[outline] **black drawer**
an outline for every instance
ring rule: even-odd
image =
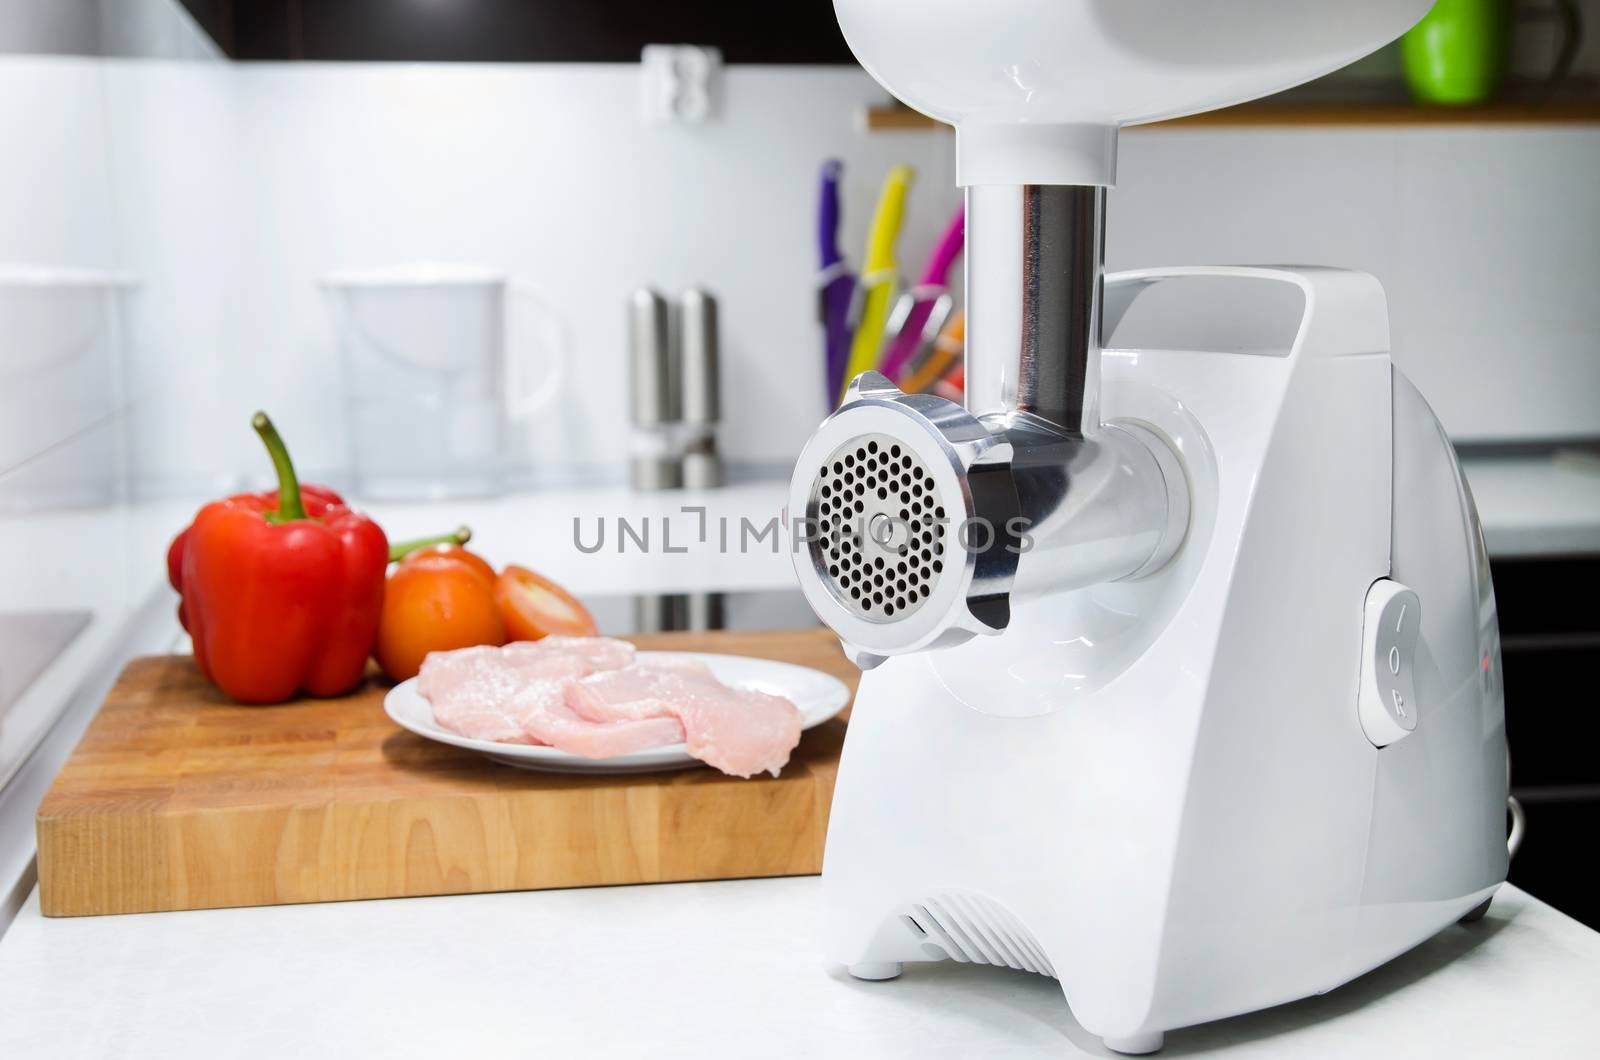
[[[1519,787],[1600,783],[1600,696],[1595,692],[1600,678],[1600,635],[1574,637],[1552,646],[1518,646],[1517,638],[1508,638],[1502,656],[1505,685],[1507,735],[1511,752],[1513,784]]]
[[[1527,821],[1524,839],[1510,869],[1510,882],[1593,928],[1600,930],[1600,889],[1595,878],[1594,858],[1589,856],[1600,828],[1600,788],[1592,789],[1592,794],[1524,791],[1519,783],[1517,793],[1524,806]]]
[[[1600,557],[1583,556],[1491,561],[1491,570],[1502,636],[1600,633]]]
[[[1511,753],[1513,790],[1525,808],[1528,829],[1509,873],[1512,883],[1590,926],[1600,930],[1600,893],[1587,855],[1600,831],[1600,736],[1600,697],[1595,693],[1600,673],[1600,557],[1495,560],[1492,571],[1500,624],[1505,685],[1507,734]]]

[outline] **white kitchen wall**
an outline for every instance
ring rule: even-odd
[[[958,202],[948,144],[938,137],[888,138],[856,131],[856,115],[879,95],[863,73],[846,69],[731,69],[719,119],[699,128],[648,125],[640,120],[638,72],[634,66],[239,65],[222,77],[174,65],[153,73],[140,64],[116,68],[114,135],[134,155],[152,124],[169,134],[135,166],[129,192],[142,206],[125,212],[123,239],[146,282],[147,339],[164,347],[175,373],[156,420],[173,426],[153,436],[144,462],[166,474],[257,466],[255,442],[243,425],[250,408],[268,407],[311,467],[344,456],[336,343],[316,278],[332,270],[432,259],[488,265],[533,281],[564,309],[581,369],[564,400],[519,439],[543,475],[620,476],[626,451],[623,308],[630,290],[649,283],[669,294],[702,283],[721,299],[727,422],[724,446],[731,459],[776,465],[790,458],[824,410],[814,319],[815,201],[818,166],[830,154],[846,161],[845,246],[859,249],[881,174],[896,160],[919,168],[902,251],[918,263]]]
[[[98,0],[0,0],[0,52],[99,55],[99,19]]]
[[[106,56],[217,61],[224,59],[221,49],[176,0],[95,0],[99,8],[101,52]]]
[[[1157,264],[1277,262],[1326,264],[1370,271],[1384,283],[1388,295],[1395,361],[1416,381],[1458,443],[1600,437],[1600,193],[1600,126],[1484,126],[1134,131],[1125,135],[1108,221],[1108,266],[1115,269]]]
[[[27,53],[181,59],[220,59],[223,53],[176,0],[0,0],[0,54]]]
[[[0,231],[0,262],[48,264],[58,266],[113,267],[122,260],[113,235],[116,212],[109,159],[103,63],[92,59],[0,55]]]
[[[141,282],[130,308],[129,355],[132,362],[134,470],[141,492],[199,494],[230,486],[258,453],[249,449],[248,413],[237,414],[237,406],[249,403],[250,373],[241,356],[241,307],[255,297],[244,285],[246,255],[241,230],[255,206],[241,192],[237,157],[247,133],[240,127],[232,67],[216,64],[108,61],[108,134],[119,207],[114,230],[125,268]]]
[[[128,215],[146,208],[127,186],[128,162],[146,159],[158,144],[122,136],[114,64],[99,57],[138,55],[205,62],[151,64],[148,75],[169,67],[220,67],[220,52],[176,0],[0,0],[0,233],[0,510],[114,494],[139,430],[125,412],[117,351],[126,352],[135,378],[159,379],[167,372],[164,356],[140,372],[140,349],[163,353],[160,342],[143,347],[124,341],[131,320],[118,307],[143,308],[137,275],[127,297],[96,296],[88,284],[121,279],[132,258],[121,233]],[[190,152],[186,141],[162,157],[168,167]],[[163,335],[187,315],[168,314],[156,326]]]
[[[80,279],[90,270],[114,269],[122,258],[114,234],[116,211],[107,141],[103,69],[95,59],[22,57],[0,59],[0,511],[60,502],[92,480],[85,494],[117,488],[120,470],[103,466],[118,455],[125,423],[116,417],[115,382],[95,396],[84,392],[84,379],[106,380],[106,366],[112,364],[113,324],[104,304],[81,287],[74,293],[39,286],[40,268],[73,270]]]
[[[829,154],[847,161],[846,246],[857,258],[878,180],[892,161],[911,161],[920,171],[901,252],[914,272],[957,199],[948,134],[863,132],[858,113],[882,94],[856,69],[732,67],[720,117],[702,128],[645,125],[638,116],[638,68],[631,65],[233,64],[105,62],[101,142],[88,133],[96,67],[73,60],[0,59],[0,139],[14,163],[0,169],[0,258],[120,266],[142,277],[134,323],[143,393],[140,464],[158,491],[198,488],[262,466],[244,419],[254,406],[270,408],[313,473],[338,475],[344,460],[335,342],[315,278],[333,269],[438,259],[493,266],[536,281],[565,309],[582,369],[566,400],[519,439],[544,475],[618,476],[626,448],[623,301],[641,283],[671,292],[701,282],[722,298],[728,456],[776,468],[791,457],[823,411],[812,295],[816,167]],[[1147,131],[1126,134],[1110,223],[1111,266],[1208,261],[1314,261],[1372,270],[1388,285],[1399,361],[1423,386],[1458,439],[1473,441],[1600,436],[1600,298],[1600,200],[1591,189],[1600,165],[1600,132],[1589,126]]]

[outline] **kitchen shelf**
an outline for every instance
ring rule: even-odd
[[[1600,125],[1600,98],[1549,101],[1544,103],[1508,102],[1461,108],[1422,105],[1408,102],[1287,102],[1259,101],[1138,127],[1160,129],[1334,126],[1464,125]],[[869,131],[945,130],[951,128],[897,103],[867,108],[865,125]]]

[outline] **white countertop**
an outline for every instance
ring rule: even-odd
[[[0,517],[0,607],[7,611],[86,611],[90,622],[51,666],[35,679],[0,720],[0,789],[54,721],[62,704],[93,669],[104,664],[128,631],[127,624],[154,598],[157,588],[165,583],[165,551],[172,536],[195,509],[191,503],[165,502]]]
[[[867,984],[822,964],[814,936],[817,877],[499,894],[70,919],[44,919],[34,893],[0,945],[0,1056],[161,1058],[274,1057],[629,1056],[926,1057],[1107,1055],[1075,1024],[1055,981],[1023,973],[952,963],[914,965],[896,982]],[[1451,928],[1375,972],[1322,997],[1168,1034],[1165,1056],[1490,1058],[1600,1056],[1600,935],[1507,885],[1479,925]]]
[[[0,517],[0,606],[10,610],[81,609],[91,614],[90,625],[0,721],[0,932],[30,887],[33,807],[95,711],[105,686],[127,655],[171,646],[177,632],[162,559],[167,542],[196,508],[192,501],[168,501],[106,509]],[[489,501],[366,505],[395,539],[448,529],[465,520],[478,531],[474,546],[496,563],[523,562],[552,574],[578,593],[759,589],[792,586],[789,557],[763,540],[739,546],[741,518],[760,525],[782,506],[783,484],[769,481],[705,493],[635,494],[620,488],[552,490]],[[1473,459],[1463,461],[1483,518],[1491,554],[1501,557],[1600,551],[1600,462],[1582,457]],[[337,937],[346,924],[368,923],[382,934],[385,902],[334,907],[247,911],[46,925],[27,915],[12,934],[69,939],[84,931],[95,949],[131,957],[167,944],[149,925],[181,925],[171,930],[276,937],[281,931],[309,948],[325,932]],[[933,1021],[918,1007],[917,1026],[966,1025],[994,1017],[992,1005],[1030,998],[1027,1021],[1006,1018],[1007,1034],[1059,1034],[1060,1015],[1039,985],[1019,986],[1004,977],[962,997],[976,1006]],[[789,926],[763,924],[766,892],[796,915],[807,915],[805,882],[730,885],[717,900],[747,919],[754,938]],[[540,918],[565,902],[609,901],[622,889],[584,899],[547,895],[433,900],[404,907],[487,910]],[[1538,904],[1512,898],[1503,908],[1551,936],[1518,960],[1546,961],[1545,947],[1561,953],[1572,931],[1593,958],[1595,936]],[[824,1003],[852,1014],[858,987],[785,971],[805,999],[832,983]],[[652,516],[652,550],[617,552],[615,519]],[[952,969],[917,973],[907,981],[915,989],[938,991],[969,973]],[[608,521],[606,548],[586,555],[573,543],[573,517],[584,519],[582,540],[592,542],[597,518]],[[701,910],[700,890],[663,888],[639,908],[673,900]],[[732,943],[720,925],[700,939],[678,938],[672,945],[695,949]],[[99,999],[158,989],[147,979],[104,986]],[[701,504],[710,508],[708,541],[697,540],[698,516],[680,509]],[[284,951],[274,975],[293,979],[307,973]],[[204,969],[218,958],[201,939],[188,958]],[[15,961],[19,946],[8,937],[0,951],[0,967]],[[660,526],[671,518],[673,547],[687,551],[663,552]],[[0,1008],[21,994],[0,974]],[[730,520],[730,556],[718,546],[721,517]],[[335,998],[359,985],[331,979],[323,986]],[[656,928],[640,921],[641,946],[650,948]],[[99,1003],[77,1009],[79,1021],[98,1019]],[[496,933],[487,926],[467,936],[475,947]],[[800,1041],[837,1045],[823,1028]],[[620,946],[625,933],[605,928],[605,947]],[[1560,975],[1552,998],[1579,979]],[[1210,1041],[1208,1030],[1188,1033],[1186,1042]],[[535,938],[527,940],[529,959],[543,953]],[[885,1018],[875,1007],[859,1015],[864,1021]],[[442,927],[430,950],[452,935]],[[79,954],[91,979],[94,962]],[[469,998],[450,1002],[466,1012]],[[366,958],[358,944],[350,960]]]

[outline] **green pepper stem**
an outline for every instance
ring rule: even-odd
[[[282,522],[307,519],[306,513],[297,476],[284,441],[265,412],[257,411],[252,418],[252,425],[266,447],[275,469],[278,481],[278,507],[273,521]]]
[[[436,545],[447,544],[462,546],[471,541],[472,533],[469,527],[463,525],[449,533],[391,543],[389,553],[389,562],[398,562],[413,552]]]

